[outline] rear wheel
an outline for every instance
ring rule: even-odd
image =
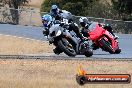
[[[67,39],[63,38],[62,40],[58,41],[58,45],[61,50],[66,54],[69,56],[75,57],[76,55],[76,51],[75,51],[73,46]]]
[[[103,45],[102,48],[103,50],[107,51],[111,54],[114,54],[115,53],[112,48],[111,45],[112,44],[108,41],[105,41],[103,38],[101,41],[100,39],[100,44]]]
[[[121,51],[122,50],[118,48],[115,52],[115,54],[119,54]]]

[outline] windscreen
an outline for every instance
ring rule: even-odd
[[[89,31],[92,31],[97,28],[96,27],[98,24],[98,22],[94,22],[89,26],[88,30],[89,28]]]

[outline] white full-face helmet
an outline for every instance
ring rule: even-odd
[[[56,15],[59,9],[57,5],[52,5],[51,8],[52,13],[54,13]]]
[[[88,21],[87,17],[81,17],[79,20],[81,26],[84,27],[85,27],[88,22],[89,24],[89,19]]]

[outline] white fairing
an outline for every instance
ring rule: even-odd
[[[58,33],[57,31],[56,36],[60,36],[62,32],[60,31],[62,30],[58,30]]]
[[[55,32],[55,36],[50,36],[49,34],[48,40],[50,41],[51,40],[52,42],[53,38],[53,37],[60,36],[58,35],[62,34],[72,39],[76,44],[76,48],[78,51],[78,46],[80,45],[78,45],[80,41],[79,42],[80,38],[77,37],[75,32],[74,31],[70,31],[69,33],[69,30],[62,28],[64,27],[58,26],[61,24],[54,24],[54,26],[53,24],[49,30],[50,35],[54,30]]]
[[[56,34],[58,31],[58,30],[62,30],[62,29],[59,25],[61,24],[55,24],[54,26],[53,24],[49,30],[49,33],[52,33],[54,30]]]
[[[68,30],[64,30],[66,31],[63,31],[63,35],[65,35],[69,37],[75,42],[77,43],[76,38],[75,40],[75,36],[74,38]]]
[[[68,36],[72,38],[71,34],[68,32],[69,31],[65,29],[58,25],[61,25],[59,24],[54,24],[54,26],[53,24],[49,30],[50,35],[54,30],[56,35],[56,36],[62,33],[64,33],[62,34]],[[49,35],[49,37],[50,37],[50,36]]]
[[[54,41],[54,37],[56,37],[60,35],[61,35],[62,31],[62,29],[59,25],[61,24],[53,24],[49,30],[48,42],[49,41]],[[51,36],[49,35],[54,32],[55,30],[55,35]]]
[[[89,31],[92,31],[97,28],[96,27],[98,24],[98,22],[94,22],[89,26],[88,30],[89,28]]]

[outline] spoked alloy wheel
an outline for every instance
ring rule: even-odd
[[[67,39],[63,38],[62,40],[58,41],[58,45],[63,52],[69,56],[73,56],[72,57],[76,56],[76,52],[73,46]]]

